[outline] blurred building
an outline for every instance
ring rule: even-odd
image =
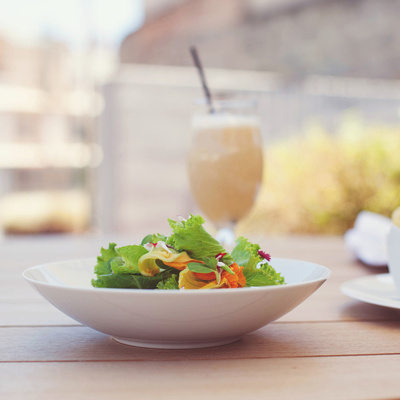
[[[167,218],[196,211],[196,207],[190,194],[186,174],[186,156],[190,140],[190,124],[194,100],[202,96],[201,86],[188,50],[192,44],[198,47],[212,92],[236,92],[257,97],[266,146],[300,133],[310,119],[320,118],[333,133],[346,110],[356,110],[367,123],[398,124],[400,99],[399,57],[397,50],[400,40],[397,17],[400,7],[399,0],[224,0],[145,0],[146,18],[142,27],[125,38],[119,50],[119,65],[107,79],[96,79],[96,69],[114,63],[110,55],[99,56],[98,48],[88,48],[84,54],[74,54],[65,44],[44,38],[40,43],[25,45],[0,37],[0,198],[10,193],[32,192],[21,201],[14,197],[6,203],[7,207],[29,203],[36,206],[33,216],[48,208],[48,199],[67,209],[66,204],[79,204],[76,209],[85,210],[85,204],[69,190],[78,188],[90,193],[90,206],[95,206],[100,226],[105,231],[133,232],[144,227],[150,232],[165,232]],[[74,218],[56,208],[53,215],[61,215],[58,221],[77,221],[76,228],[85,217],[78,213]],[[49,223],[47,230],[60,230],[58,225]],[[62,199],[55,190],[66,194]]]
[[[24,214],[27,223],[42,208],[41,201],[49,211],[58,203],[68,204],[72,194],[75,204],[67,214],[65,205],[63,221],[53,222],[59,212],[53,214],[46,225],[37,226],[39,231],[62,231],[86,229],[91,218],[88,204],[92,195],[90,186],[91,168],[97,161],[99,150],[96,144],[94,118],[100,111],[99,102],[87,81],[82,85],[82,71],[77,67],[81,61],[65,44],[46,38],[40,41],[27,43],[15,41],[7,37],[0,37],[0,220],[12,231],[25,231],[20,223],[18,228],[12,226],[13,220],[20,219]],[[75,211],[87,222],[69,224],[68,220]],[[34,232],[35,227],[31,226],[27,231]],[[33,198],[31,191],[36,191]],[[46,217],[46,212],[41,214]]]
[[[242,0],[216,1],[212,0],[154,0],[149,3],[146,21],[140,30],[127,37],[121,47],[121,62],[188,66],[192,64],[188,52],[189,45],[197,45],[207,67],[246,70],[272,71],[281,73],[291,79],[297,79],[311,74],[392,79],[400,78],[400,55],[397,50],[400,44],[400,31],[398,27],[398,16],[400,12],[400,2],[396,0],[376,1],[372,0]]]

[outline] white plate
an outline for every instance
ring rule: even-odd
[[[312,263],[287,259],[273,259],[270,264],[285,277],[287,284],[276,286],[234,289],[194,290],[159,290],[107,289],[90,287],[96,259],[77,260],[56,262],[37,266],[30,268],[23,273],[24,278],[31,284],[51,303],[60,310],[77,321],[94,329],[109,335],[121,343],[142,347],[165,348],[189,348],[208,347],[231,343],[238,340],[244,335],[256,330],[288,313],[308,297],[323,284],[330,275],[328,268]]]
[[[382,274],[372,275],[355,279],[347,282],[341,285],[341,291],[348,296],[355,299],[368,303],[391,308],[400,309],[400,296],[395,287],[392,277],[388,273]]]

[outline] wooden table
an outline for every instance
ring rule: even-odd
[[[304,237],[264,238],[261,243],[273,256],[295,258],[319,263],[331,268],[332,276],[322,287],[301,305],[283,318],[245,337],[237,343],[214,348],[191,350],[156,350],[131,347],[116,343],[107,336],[81,325],[64,315],[39,296],[21,277],[21,272],[27,267],[51,261],[92,256],[98,254],[100,246],[108,244],[108,238],[96,237],[39,237],[6,239],[0,242],[0,399],[190,399],[264,399],[268,398],[289,399],[384,399],[400,397],[400,320],[398,311],[367,304],[348,298],[339,291],[340,283],[366,274],[387,272],[387,270],[368,268],[355,261],[345,248],[341,237]]]

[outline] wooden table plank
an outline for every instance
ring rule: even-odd
[[[282,358],[278,359],[223,360],[140,362],[86,362],[28,363],[0,363],[0,375],[2,379],[0,387],[0,397],[9,400],[42,399],[51,399],[98,400],[116,398],[120,400],[137,399],[145,400],[150,399],[227,399],[232,400],[276,398],[280,400],[295,399],[322,400],[338,399],[355,400],[389,399],[400,398],[400,381],[398,377],[400,370],[400,355],[387,355],[386,356]]]
[[[29,266],[59,260],[96,256],[101,246],[107,245],[109,241],[115,241],[120,245],[137,243],[141,234],[128,239],[113,237],[71,237],[61,236],[13,238],[0,241],[0,378],[0,399],[84,399],[127,398],[153,399],[157,398],[264,399],[269,397],[297,399],[378,399],[399,397],[400,347],[398,336],[400,325],[399,311],[367,304],[349,298],[340,293],[340,284],[348,280],[370,274],[387,272],[387,268],[369,268],[355,261],[340,237],[275,237],[249,238],[261,242],[262,248],[276,257],[294,258],[319,263],[331,269],[333,275],[321,288],[301,305],[275,323],[246,336],[240,342],[215,348],[191,350],[159,350],[130,347],[115,342],[107,336],[76,323],[41,298],[21,277],[22,271]]]
[[[400,320],[400,311],[398,310],[373,305],[350,299],[339,291],[339,285],[329,285],[329,280],[309,298],[295,309],[278,320],[280,322],[300,322],[337,321],[372,320]],[[77,325],[78,323],[57,309],[37,294],[32,290],[32,294],[29,297],[26,293],[19,299],[1,299],[0,304],[0,326],[20,326],[65,325]],[[32,288],[28,287],[29,293]]]
[[[193,359],[262,358],[299,357],[321,356],[387,354],[400,354],[400,343],[399,339],[400,321],[376,321],[372,322],[336,322],[314,323],[275,323],[243,337],[239,342],[229,345],[212,348],[184,350],[157,350],[134,347],[119,344],[107,336],[86,327],[66,327],[0,328],[0,361],[14,362],[31,361],[91,361],[112,359],[113,360],[183,360],[189,357]]]
[[[43,298],[27,299],[0,300],[0,327],[25,326],[41,326],[45,325],[49,326],[66,325],[82,325],[77,322],[60,311],[53,306]]]

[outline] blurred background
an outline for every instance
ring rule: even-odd
[[[398,28],[400,0],[227,0],[218,2],[213,0],[39,0],[0,0],[0,224],[3,235],[56,233],[83,233],[114,232],[128,234],[139,230],[165,230],[167,218],[194,212],[196,208],[188,187],[185,160],[190,137],[190,121],[194,100],[202,96],[201,86],[188,50],[190,45],[196,45],[206,70],[208,82],[213,92],[250,94],[258,99],[265,151],[264,184],[253,211],[238,227],[239,233],[250,231],[271,234],[301,233],[343,234],[352,224],[359,211],[368,210],[388,215],[400,204],[400,32]]]

